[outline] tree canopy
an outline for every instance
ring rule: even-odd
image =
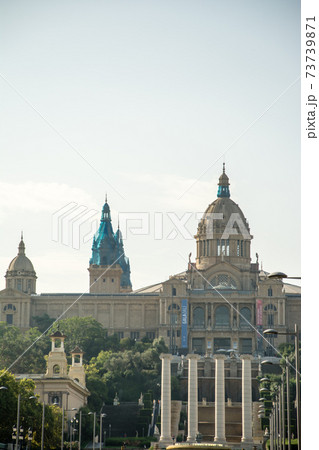
[[[102,403],[111,403],[117,392],[121,401],[137,401],[141,392],[146,392],[151,390],[155,396],[159,397],[160,369],[161,362],[159,357],[161,353],[167,353],[167,347],[162,339],[155,339],[152,343],[144,342],[137,342],[129,340],[121,340],[119,344],[120,351],[101,351],[97,357],[93,358],[90,363],[86,366],[87,380],[87,387],[92,393],[89,399],[89,404],[95,407],[101,406]]]
[[[44,336],[41,337],[41,332],[36,328],[31,328],[25,332],[23,332],[17,327],[0,322],[0,369],[5,369],[10,368],[10,371],[14,373],[43,373],[45,370],[46,364],[44,356],[50,351],[50,341],[48,337]]]
[[[20,381],[16,381],[14,375],[3,370],[0,373],[0,384],[1,388],[0,393],[0,442],[11,442],[13,426],[17,424],[17,414],[18,398],[20,394],[20,415],[19,413],[20,426],[23,430],[22,434],[26,443],[28,429],[32,429],[32,443],[33,447],[40,446],[41,440],[42,418],[42,406],[38,401],[34,393],[35,383],[29,379],[23,379]],[[58,448],[62,429],[62,417],[59,407],[45,405],[45,418],[44,449],[50,449]]]

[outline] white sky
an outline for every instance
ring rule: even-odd
[[[231,185],[231,198],[240,206],[248,220],[253,236],[252,261],[257,251],[266,271],[282,271],[291,276],[300,276],[300,7],[297,0],[161,0],[89,0],[23,1],[12,0],[0,2],[0,98],[1,146],[2,163],[0,169],[0,270],[3,275],[14,256],[23,230],[27,256],[32,260],[38,277],[37,292],[81,292],[88,289],[88,263],[91,253],[91,237],[107,192],[115,230],[119,213],[149,213],[151,227],[148,235],[128,234],[124,247],[131,264],[133,289],[164,280],[170,275],[185,270],[189,252],[195,257],[195,241],[178,234],[174,240],[166,238],[175,227],[166,213],[189,214],[187,226],[190,236],[196,234],[197,224],[195,214],[203,211],[216,198],[218,178],[224,161]],[[82,213],[73,227],[73,241],[69,219],[63,222],[64,242],[56,238],[55,212],[71,203],[99,212],[85,222]],[[164,217],[163,239],[154,238],[154,212]]]

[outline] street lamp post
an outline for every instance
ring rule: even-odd
[[[82,432],[81,434],[82,424],[82,411],[80,411],[79,414],[79,433],[78,446],[78,450],[81,450],[81,440]]]
[[[42,423],[41,440],[41,450],[45,449],[44,448],[44,430],[45,414],[45,404],[43,400],[42,417]]]
[[[286,363],[286,379],[287,399],[287,424],[288,444],[288,450],[291,450],[291,433],[290,414],[290,378],[289,371],[288,358],[285,359]]]
[[[72,418],[70,418],[70,449],[72,450],[72,442],[74,438],[74,433],[76,430],[76,425],[78,422],[77,418],[76,420],[76,415]],[[72,411],[76,411],[77,410],[76,408],[72,408]],[[73,424],[74,422],[74,426],[73,428]]]
[[[64,422],[65,412],[77,411],[77,408],[73,408],[69,410],[65,410],[63,406],[62,407],[62,424],[61,441],[61,450],[65,449],[64,448]],[[58,402],[57,404],[56,402],[55,404],[59,406]]]
[[[101,412],[100,417],[100,450],[102,449],[102,432],[103,422],[103,418],[106,417],[106,414],[102,414]]]
[[[21,395],[19,392],[18,396],[17,407],[17,424],[16,441],[16,450],[18,450],[19,442],[20,424],[20,407]]]
[[[95,436],[96,420],[96,412],[89,412],[88,415],[92,415],[93,413],[93,444],[92,446],[93,450],[95,449]]]
[[[280,332],[276,330],[272,329],[268,329],[263,332],[264,334],[283,335],[290,335],[295,337],[295,351],[296,369],[295,367],[296,375],[296,397],[297,409],[296,407],[297,413],[297,422],[298,450],[301,450],[301,415],[300,392],[300,366],[299,343],[299,330],[297,324],[295,324],[295,332]]]

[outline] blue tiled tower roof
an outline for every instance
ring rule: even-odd
[[[110,209],[106,199],[105,203],[102,209],[102,213],[99,228],[95,235],[94,235],[92,247],[92,255],[90,261],[89,260],[90,265],[109,266],[119,264],[123,272],[121,278],[121,287],[127,288],[132,286],[130,278],[130,264],[128,259],[125,254],[123,240],[119,227],[115,234],[113,231]]]

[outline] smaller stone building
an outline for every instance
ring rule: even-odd
[[[71,352],[72,356],[72,363],[68,371],[66,354],[64,348],[64,341],[66,337],[58,331],[50,336],[52,344],[51,350],[48,356],[47,365],[47,369],[45,374],[17,374],[15,378],[19,380],[25,378],[32,379],[36,384],[35,394],[39,396],[39,401],[48,404],[56,404],[63,408],[67,416],[71,416],[71,410],[78,409],[87,404],[87,399],[90,394],[86,387],[85,378],[85,373],[83,365],[83,352],[78,346]]]

